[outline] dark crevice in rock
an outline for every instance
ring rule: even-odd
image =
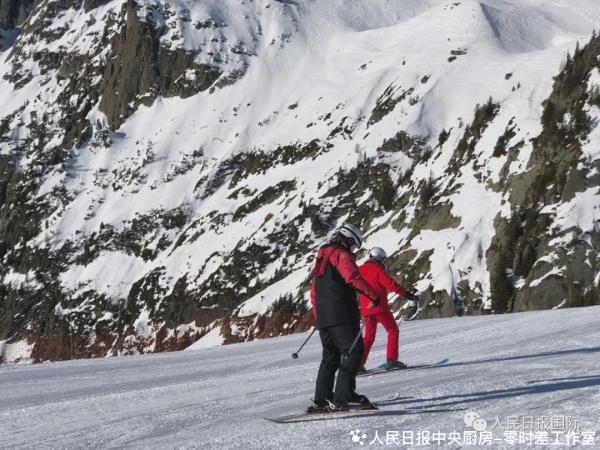
[[[393,111],[397,104],[403,101],[413,93],[414,89],[412,87],[402,91],[398,94],[397,93],[400,88],[397,88],[391,83],[377,100],[374,108],[367,123],[369,127],[380,121],[392,111]]]

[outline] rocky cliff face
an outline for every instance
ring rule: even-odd
[[[18,27],[27,17],[31,9],[34,0],[27,1],[11,0],[2,0],[0,3],[0,50],[2,51],[11,46],[19,34]]]
[[[0,342],[28,342],[27,355],[35,361],[180,349],[201,338],[208,345],[290,333],[310,327],[306,293],[313,251],[337,225],[350,220],[365,229],[367,246],[382,245],[390,255],[388,266],[402,282],[421,291],[425,318],[455,314],[455,305],[464,302],[468,315],[599,304],[597,259],[600,229],[597,224],[600,96],[600,39],[591,31],[600,25],[600,9],[593,1],[580,3],[589,19],[582,23],[579,12],[554,3],[536,4],[421,1],[364,6],[348,2],[221,1],[189,2],[58,0],[19,2],[1,0],[0,5],[0,217]]]

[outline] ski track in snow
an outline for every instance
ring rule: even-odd
[[[270,423],[262,419],[305,409],[312,394],[320,356],[320,343],[315,335],[295,361],[289,356],[308,335],[304,334],[186,352],[33,365],[0,367],[0,432],[2,448],[263,448],[359,448],[351,439],[350,430],[359,429],[367,435],[367,445],[377,433],[385,439],[385,431],[424,430],[448,432],[467,430],[462,418],[467,410],[477,411],[491,426],[497,417],[504,423],[508,416],[579,416],[582,430],[600,431],[598,405],[600,401],[600,330],[600,306],[568,310],[417,321],[401,324],[401,359],[410,364],[431,363],[445,357],[451,359],[447,366],[358,378],[358,391],[375,400],[383,400],[383,413],[285,425]],[[381,327],[367,367],[375,366],[385,358],[385,334]],[[422,412],[401,413],[401,408],[420,408]]]

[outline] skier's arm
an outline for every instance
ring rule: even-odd
[[[388,292],[393,292],[399,295],[404,298],[408,297],[408,292],[403,286],[398,283],[385,272],[382,268],[379,273],[379,277],[378,278],[380,283],[385,287]]]
[[[375,289],[363,279],[354,260],[348,252],[342,251],[338,251],[333,254],[330,261],[334,266],[346,282],[354,287],[358,291],[367,297],[372,301],[376,302],[380,301],[379,295]]]

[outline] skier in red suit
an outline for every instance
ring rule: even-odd
[[[370,252],[370,259],[359,267],[360,276],[377,291],[381,300],[379,305],[373,306],[371,300],[367,297],[360,295],[360,303],[362,315],[365,319],[364,348],[360,371],[365,371],[364,367],[376,335],[377,324],[381,322],[387,333],[387,358],[386,369],[406,368],[405,364],[398,360],[399,328],[389,306],[387,298],[388,292],[393,292],[412,301],[417,301],[417,297],[395,281],[386,273],[383,262],[387,255],[384,250],[375,246]]]

